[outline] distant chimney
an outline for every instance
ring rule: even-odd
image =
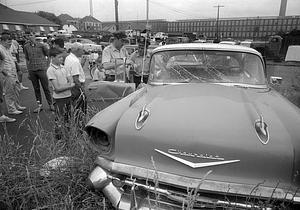
[[[90,0],[90,16],[93,16],[93,4],[92,0]]]
[[[280,17],[284,17],[286,14],[287,0],[281,0],[280,10],[279,15]]]

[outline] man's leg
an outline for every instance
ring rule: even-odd
[[[6,115],[5,117],[3,110],[4,110],[3,105],[4,98],[3,97],[3,88],[2,81],[0,81],[0,123],[5,122],[12,122],[16,121],[16,119],[7,117]]]
[[[39,78],[44,92],[47,102],[50,107],[51,108],[52,108],[53,102],[52,103],[52,98],[49,88],[48,77],[47,79],[46,71],[41,70],[39,71],[38,72],[38,76]]]
[[[40,88],[39,79],[37,71],[29,71],[29,77],[31,81],[33,86],[36,99],[36,100],[38,104],[42,104],[42,100]]]
[[[21,87],[21,83],[17,82],[14,84],[15,101],[15,105],[18,110],[24,110],[27,108],[23,106],[21,106],[20,99],[20,92],[22,88]]]
[[[18,111],[16,106],[16,102],[15,85],[16,81],[13,79],[9,77],[7,77],[4,84],[5,96],[5,100],[7,107],[8,113],[11,114],[21,114],[22,112],[23,111]]]
[[[26,90],[30,89],[29,88],[24,86],[23,87],[22,80],[23,73],[18,63],[16,62],[15,61],[17,71],[18,81],[19,79],[21,89]]]

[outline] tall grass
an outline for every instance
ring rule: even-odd
[[[61,122],[62,126],[63,138],[57,140],[54,132],[45,130],[42,126],[39,117],[36,120],[26,119],[26,123],[33,136],[32,148],[26,151],[20,145],[16,144],[8,133],[4,123],[5,134],[0,137],[0,209],[84,209],[103,209],[110,208],[102,194],[88,189],[85,182],[88,175],[92,169],[94,160],[96,155],[89,145],[87,136],[78,125],[75,119],[71,118],[69,127]],[[44,164],[58,157],[62,157],[60,162],[58,161],[54,167],[48,167]],[[87,120],[97,112],[97,109],[88,109]]]

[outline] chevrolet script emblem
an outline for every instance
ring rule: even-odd
[[[181,158],[168,153],[162,151],[157,149],[155,149],[155,151],[170,158],[188,166],[192,168],[200,168],[214,166],[227,164],[232,163],[238,162],[241,160],[234,160],[222,161],[206,162],[196,163],[189,161],[185,160]]]

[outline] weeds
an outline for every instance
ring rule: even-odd
[[[64,138],[57,140],[53,132],[44,129],[38,116],[37,120],[28,119],[22,122],[22,126],[26,124],[33,136],[32,146],[28,151],[24,150],[20,145],[15,143],[9,135],[4,123],[5,134],[0,137],[0,209],[40,209],[104,209],[109,207],[101,194],[88,189],[85,182],[89,172],[92,170],[95,157],[95,153],[88,145],[88,138],[84,132],[78,127],[74,118],[71,118],[69,126],[61,122],[63,126]],[[53,165],[56,167],[48,167],[47,162],[54,159],[54,163],[57,157],[68,157],[62,164]],[[88,119],[99,111],[94,108],[88,111],[87,117]]]

